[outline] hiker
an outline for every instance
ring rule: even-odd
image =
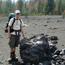
[[[10,29],[12,25],[13,21],[14,18],[11,18],[8,25],[8,37],[10,40],[9,39],[10,52],[10,59],[13,60],[18,60],[15,54],[16,46],[17,48],[20,41],[20,32],[22,32],[23,38],[25,38],[24,31],[23,33],[22,21],[20,21],[19,16],[20,16],[20,12],[21,11],[17,10],[15,12],[15,21],[12,28],[13,28],[13,32],[9,32],[12,31]]]

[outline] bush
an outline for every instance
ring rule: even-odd
[[[36,14],[40,16],[44,14],[41,13]]]
[[[62,14],[62,18],[65,18],[65,15],[63,11]]]
[[[31,16],[35,16],[35,13],[31,13]]]
[[[54,15],[58,14],[57,13],[56,9],[55,11],[54,9]]]
[[[51,15],[51,12],[49,12],[49,15]]]
[[[26,11],[25,10],[24,14],[27,19],[27,16],[30,14]]]

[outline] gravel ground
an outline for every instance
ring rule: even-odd
[[[65,19],[62,19],[62,16],[57,16],[59,15],[55,16],[28,16],[26,19],[24,16],[20,16],[20,17],[24,22],[26,24],[30,26],[24,27],[23,26],[24,32],[26,37],[29,38],[34,35],[44,33],[46,35],[48,35],[48,37],[53,36],[57,36],[59,40],[58,39],[58,44],[56,44],[57,48],[60,50],[64,48],[65,48]],[[4,17],[0,18],[0,65],[10,65],[12,64],[8,64],[7,60],[9,57],[10,51],[8,43],[9,39],[8,38],[8,33],[7,35],[4,31],[7,21],[8,21],[8,17]],[[22,63],[22,59],[20,59],[19,50],[19,46],[16,50],[16,54],[19,58],[19,59]],[[23,39],[22,35],[21,34],[21,39]]]

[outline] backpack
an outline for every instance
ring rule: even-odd
[[[6,25],[5,29],[5,33],[8,33],[8,25],[11,18],[13,18],[13,22],[11,27],[10,28],[10,33],[16,30],[13,29],[14,21],[15,23],[15,17],[14,19],[15,15],[14,13],[10,13],[9,16],[8,23]],[[20,22],[22,21],[20,20],[19,18]],[[19,32],[21,30],[20,28]]]

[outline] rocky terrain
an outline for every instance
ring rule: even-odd
[[[56,44],[55,45],[57,46],[58,50],[61,50],[65,48],[65,19],[62,19],[62,16],[29,16],[26,18],[23,16],[19,17],[22,19],[25,24],[30,25],[28,26],[23,27],[24,31],[26,37],[29,38],[33,36],[34,35],[38,34],[42,34],[42,33],[47,36],[49,37],[53,36],[57,36],[58,38],[58,40]],[[8,38],[8,34],[4,32],[5,27],[8,20],[8,17],[3,17],[1,18],[0,19],[0,65],[10,65],[12,64],[8,64],[7,60],[9,57],[10,51],[8,43],[9,39]],[[20,58],[19,47],[16,49],[16,54],[19,58],[19,59],[22,63],[22,59]],[[23,39],[22,35],[21,34],[21,39]]]

